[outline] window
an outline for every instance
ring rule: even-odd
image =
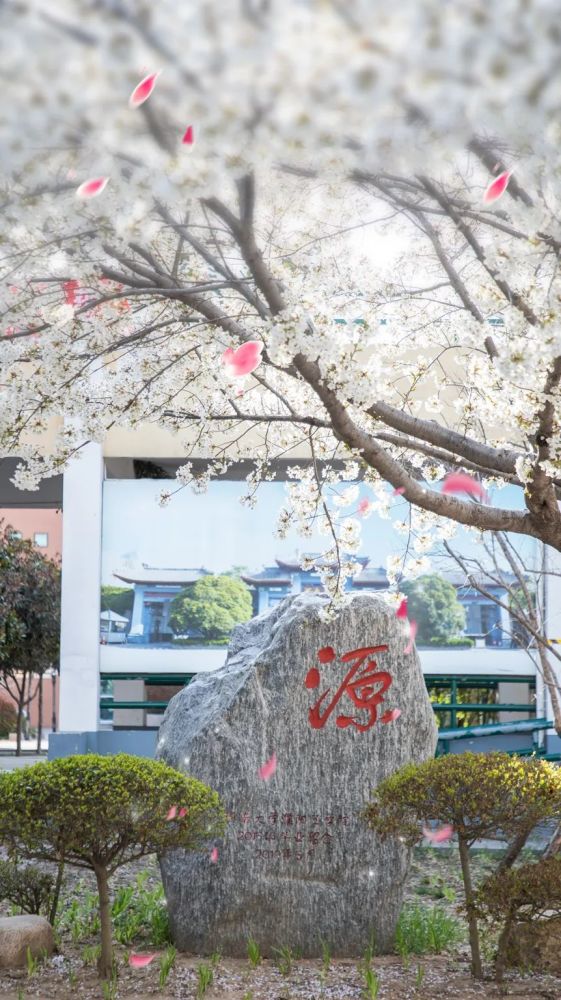
[[[39,547],[47,547],[48,543],[48,533],[44,532],[35,532],[34,535],[34,540],[35,544]]]
[[[9,538],[13,540],[21,539],[23,534],[19,531],[14,530],[9,532]]]

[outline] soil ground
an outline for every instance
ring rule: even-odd
[[[493,941],[485,940],[484,953],[488,963],[488,978],[481,984],[470,979],[468,946],[463,942],[452,953],[443,955],[413,955],[404,960],[397,956],[375,956],[371,963],[380,980],[379,1000],[481,1000],[505,996],[526,1000],[561,1000],[561,980],[552,976],[509,972],[501,989],[493,982],[491,964]],[[363,960],[358,956],[354,959],[333,960],[322,983],[320,960],[296,960],[289,975],[282,975],[274,961],[265,960],[255,969],[247,961],[221,958],[216,965],[213,984],[204,992],[204,1000],[363,1000],[368,997],[361,968]],[[62,933],[60,940],[60,953],[38,967],[34,975],[28,976],[27,970],[0,971],[0,1000],[105,1000],[103,989],[91,965],[84,966],[84,946],[96,944],[95,938],[73,943],[69,935]],[[119,969],[117,990],[108,1000],[133,997],[139,1000],[158,997],[162,1000],[197,1000],[198,968],[202,962],[209,964],[208,958],[179,954],[164,989],[158,987],[159,966],[158,957],[145,969],[131,969],[126,962],[129,951],[159,952],[139,942],[133,949],[116,946]],[[461,887],[456,850],[435,850],[419,848],[415,853],[405,900],[439,906],[457,918]],[[120,870],[113,880],[113,888],[131,883],[139,871],[148,871],[150,884],[157,884],[159,876],[156,860],[152,858]],[[69,873],[62,905],[83,892],[83,883],[93,890],[93,881],[81,873]],[[476,881],[498,862],[495,852],[481,852],[475,855],[473,863]],[[7,907],[0,904],[0,912],[8,912]]]

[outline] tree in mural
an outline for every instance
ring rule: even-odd
[[[17,714],[16,721],[17,744],[15,753],[20,754],[24,711],[33,696],[33,677],[39,677],[39,691],[44,672],[58,664],[60,620],[60,569],[56,563],[44,557],[29,540],[17,537],[9,526],[4,526],[0,538],[0,684],[15,701]],[[38,713],[41,720],[42,705],[40,700]]]
[[[177,634],[194,630],[200,633],[205,639],[216,640],[224,640],[228,638],[234,626],[250,619],[252,615],[252,601],[249,589],[244,582],[232,576],[222,575],[209,575],[199,580],[191,587],[185,589],[172,600],[169,620],[172,628]]]
[[[558,180],[560,115],[556,81],[558,14],[555,5],[515,0],[464,7],[412,0],[381,10],[367,0],[238,0],[226,20],[217,4],[135,4],[58,0],[54,6],[3,6],[5,174],[2,214],[2,274],[7,296],[0,356],[3,372],[0,444],[25,460],[15,480],[22,487],[56,471],[87,439],[100,440],[108,427],[149,421],[179,433],[187,456],[177,482],[200,489],[233,461],[249,457],[248,503],[275,460],[299,449],[313,464],[295,465],[278,532],[294,524],[305,537],[314,524],[327,536],[320,571],[327,590],[336,597],[357,566],[350,556],[360,545],[361,511],[405,508],[410,537],[406,558],[391,557],[390,580],[425,573],[433,539],[448,536],[452,523],[531,536],[561,550],[561,427],[558,416],[561,365]],[[524,509],[489,500],[483,488],[513,483],[524,489]],[[29,439],[66,415],[50,455]],[[207,473],[195,472],[188,459],[208,455]],[[448,474],[461,472],[464,485],[451,488]]]
[[[458,635],[465,628],[465,612],[457,597],[454,586],[438,574],[428,574],[403,584],[402,589],[407,596],[409,617],[417,622],[417,641],[428,643],[435,641],[443,642]]]
[[[101,590],[101,610],[110,610],[120,615],[131,618],[132,610],[134,602],[134,589],[130,587],[122,587],[107,585],[102,585]]]

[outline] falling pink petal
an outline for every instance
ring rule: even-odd
[[[219,849],[215,847],[211,850],[210,855],[210,862],[213,863],[217,863],[219,854],[218,850]]]
[[[365,515],[369,510],[371,506],[371,502],[365,498],[359,502],[358,507],[358,512],[361,516],[365,516]]]
[[[260,780],[267,781],[275,774],[277,767],[277,762],[276,753],[273,753],[269,760],[259,768],[258,773]]]
[[[177,815],[177,807],[178,806],[174,805],[169,810],[167,814],[166,819],[168,821],[175,819]]]
[[[393,490],[392,493],[393,496],[403,495],[405,492],[405,487],[400,487]]]
[[[235,350],[229,348],[222,354],[222,360],[226,368],[229,375],[236,377],[242,376],[250,373],[256,369],[261,362],[261,354],[264,347],[263,343],[259,341],[248,341]]]
[[[462,472],[455,472],[447,475],[442,485],[442,494],[446,494],[465,493],[482,500],[486,499],[486,494],[484,489],[480,483],[467,474]]]
[[[187,815],[188,811],[187,807],[183,807],[179,810],[178,815],[179,818],[183,818]]]
[[[426,839],[433,843],[441,843],[451,839],[454,833],[454,830],[452,826],[448,824],[438,829],[430,829],[426,827],[423,827],[423,834]]]
[[[150,97],[155,87],[160,72],[155,72],[143,78],[133,91],[129,99],[129,106],[133,108],[139,107],[141,105]]]
[[[495,179],[491,181],[487,187],[483,196],[483,201],[486,203],[491,203],[495,201],[503,195],[507,188],[512,172],[511,170],[507,170],[498,175]]]
[[[404,597],[396,611],[396,617],[401,620],[406,620],[408,612],[407,597]]]
[[[404,651],[406,655],[413,651],[415,639],[417,632],[417,625],[416,621],[411,621],[410,624],[409,638],[409,642]]]
[[[149,965],[153,961],[156,956],[155,954],[131,954],[129,957],[129,965],[134,968],[143,968]]]
[[[182,144],[192,145],[194,142],[194,130],[192,125],[189,125],[186,130],[183,136],[182,140]]]
[[[402,714],[400,708],[394,708],[396,709],[388,710],[381,716],[380,721],[383,723],[388,723],[397,720]]]
[[[87,199],[95,197],[102,193],[106,186],[109,180],[109,177],[97,177],[84,182],[76,189],[76,197],[83,199]]]

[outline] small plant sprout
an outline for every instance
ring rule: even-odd
[[[33,956],[30,948],[28,945],[26,953],[26,961],[28,977],[33,977],[37,970],[39,962],[39,958]]]
[[[421,990],[426,974],[425,966],[418,962],[417,966],[415,980],[415,986],[417,991]]]
[[[329,971],[331,963],[331,950],[328,942],[323,939],[321,940],[322,960],[322,968],[326,973]]]
[[[205,963],[200,963],[197,968],[197,996],[198,1000],[202,1000],[206,992],[213,982],[214,976],[214,972],[212,966]]]
[[[364,1000],[376,1000],[379,994],[381,982],[377,974],[370,966],[366,967],[363,967],[364,988],[363,993]]]
[[[218,951],[214,951],[209,957],[211,965],[214,969],[217,967],[221,960],[221,955]]]
[[[249,962],[252,968],[256,968],[262,963],[262,958],[259,946],[253,937],[249,937],[247,943],[247,952]]]
[[[92,965],[96,963],[100,957],[101,949],[100,945],[88,945],[83,948],[82,955],[82,960],[85,966]]]
[[[277,956],[276,963],[279,970],[282,975],[287,976],[291,975],[295,956],[293,953],[291,948],[287,946],[282,946],[279,948],[274,950]]]
[[[170,973],[175,963],[177,952],[176,948],[170,944],[160,958],[159,983],[159,988],[163,989],[167,982]]]

